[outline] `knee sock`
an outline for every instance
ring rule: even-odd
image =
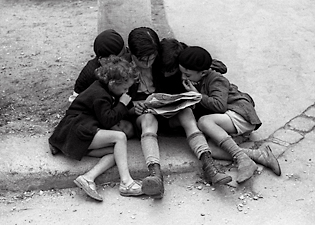
[[[240,183],[245,181],[251,177],[257,169],[258,168],[255,162],[250,159],[244,152],[235,142],[229,135],[228,137],[224,138],[219,144],[220,147],[224,150],[230,153],[235,161],[236,161],[238,165],[238,169],[237,182]]]
[[[241,149],[232,138],[233,137],[228,136],[220,141],[218,145],[220,147],[227,152],[231,154],[233,158],[237,157],[238,155],[242,154],[242,150]]]
[[[141,135],[141,145],[142,149],[145,159],[146,165],[148,166],[155,163],[160,164],[159,146],[158,145],[157,135],[154,133],[145,133]]]
[[[205,136],[201,133],[203,132],[196,132],[187,137],[187,140],[190,147],[198,158],[198,159],[202,159],[201,158],[202,153],[207,152],[211,153],[210,149],[208,145]]]

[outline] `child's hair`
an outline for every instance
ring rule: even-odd
[[[140,73],[136,68],[136,66],[122,58],[117,56],[112,55],[107,58],[103,58],[99,60],[102,66],[95,70],[95,74],[98,80],[102,83],[106,85],[114,83],[117,85],[127,82],[131,79],[135,81],[137,81]]]
[[[161,55],[163,66],[163,70],[167,72],[167,71],[171,71],[179,66],[178,57],[181,52],[187,47],[187,45],[173,38],[163,38],[161,41]]]
[[[111,55],[117,55],[121,52],[124,47],[124,41],[120,34],[115,31],[116,30],[111,29],[107,29],[102,32],[95,38],[94,45],[94,51],[97,57],[101,58],[102,57],[107,57]]]
[[[200,71],[209,70],[212,63],[212,58],[209,52],[203,48],[198,46],[189,46],[180,53],[179,58],[179,64],[185,68],[191,70],[196,71]]]
[[[128,37],[128,46],[132,55],[136,56],[137,58],[141,60],[141,59],[152,55],[152,54],[159,55],[160,51],[160,43],[159,38],[156,32],[152,29],[148,27],[141,27],[133,29],[129,34]]]

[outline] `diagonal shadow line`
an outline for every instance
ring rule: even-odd
[[[173,32],[168,23],[166,16],[164,4],[164,0],[151,0],[151,15],[153,27],[158,34],[161,39],[164,38],[173,38],[175,37]]]

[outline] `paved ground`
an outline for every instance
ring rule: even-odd
[[[196,4],[193,0],[182,3],[181,1],[164,1],[164,5],[161,9],[169,26],[176,38],[190,45],[200,45],[208,49],[214,57],[223,61],[228,67],[227,77],[244,91],[249,92],[255,100],[257,105],[257,110],[263,121],[263,126],[251,136],[251,142],[244,144],[251,146],[267,143],[271,145],[283,168],[282,180],[310,175],[304,179],[315,180],[310,171],[314,171],[314,155],[312,148],[315,139],[309,138],[314,136],[315,114],[315,92],[310,91],[314,86],[314,76],[315,66],[312,60],[315,54],[313,42],[314,36],[313,15],[311,1],[291,1],[281,4],[270,1],[255,3],[244,3],[225,1],[218,3],[214,1],[201,1]],[[94,159],[87,158],[80,162],[73,161],[61,156],[52,157],[49,152],[47,144],[47,136],[26,138],[15,137],[8,139],[3,137],[1,141],[0,190],[26,191],[24,190],[74,187],[72,181],[77,175],[82,173],[95,163]],[[189,150],[184,137],[160,137],[162,166],[165,173],[186,172],[199,170],[199,163]],[[129,158],[131,173],[136,177],[143,177],[146,172],[139,144],[135,139],[129,143]],[[118,179],[117,169],[113,168],[99,179],[99,183]],[[293,168],[287,163],[298,159],[310,169],[302,171]],[[298,158],[290,158],[293,152],[298,152]],[[269,177],[260,176],[260,179],[269,179]],[[306,151],[300,151],[301,146]],[[314,201],[313,189],[311,194]]]
[[[26,201],[20,201],[10,209],[10,202],[1,205],[0,216],[6,224],[13,223],[40,223],[49,221],[53,224],[63,224],[67,220],[77,224],[83,221],[92,224],[90,217],[94,219],[95,224],[108,221],[112,224],[134,223],[141,224],[185,224],[193,219],[198,224],[292,224],[311,225],[315,219],[314,209],[315,203],[315,150],[315,92],[312,91],[315,84],[314,43],[314,5],[311,0],[267,1],[259,2],[219,1],[197,1],[159,0],[152,13],[154,25],[162,36],[169,34],[190,45],[200,45],[208,49],[214,57],[223,61],[228,67],[227,77],[242,90],[250,93],[255,100],[257,110],[263,122],[263,126],[251,136],[251,141],[243,144],[249,146],[270,145],[278,158],[282,169],[282,176],[278,177],[260,167],[259,172],[249,181],[234,189],[226,186],[214,189],[203,184],[187,188],[187,183],[178,182],[171,177],[166,177],[166,195],[163,201],[154,202],[149,199],[121,198],[116,188],[105,187],[106,201],[102,203],[102,207],[89,199],[85,199],[83,194],[73,195],[73,191],[64,190],[67,195],[55,198],[56,192],[44,199],[47,192],[38,191],[31,200],[33,192],[23,192],[29,190],[43,190],[73,187],[73,179],[93,165],[97,161],[87,157],[81,162],[70,160],[60,155],[53,157],[48,150],[47,141],[48,136],[20,137],[0,137],[0,192],[10,191],[23,191],[22,197]],[[162,168],[166,174],[177,174],[199,170],[199,163],[189,149],[183,137],[160,137]],[[145,177],[146,170],[138,141],[132,139],[129,143],[129,161],[131,173],[135,177]],[[118,180],[118,169],[114,168],[99,178],[98,183]],[[176,179],[196,180],[183,174]],[[264,198],[254,199],[258,192]],[[5,202],[0,195],[0,203]]]

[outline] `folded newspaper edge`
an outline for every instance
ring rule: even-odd
[[[167,118],[171,117],[178,113],[179,111],[188,107],[190,107],[201,101],[202,97],[202,95],[201,94],[196,92],[190,91],[191,92],[186,92],[178,94],[155,93],[154,93],[147,97],[147,98],[144,103],[148,109],[147,112],[153,113],[154,114],[163,116]]]

